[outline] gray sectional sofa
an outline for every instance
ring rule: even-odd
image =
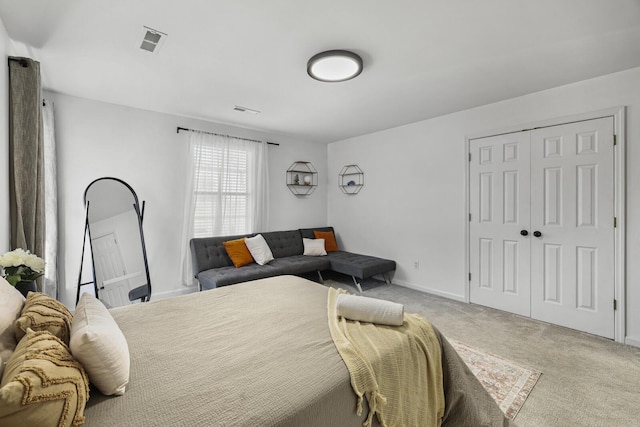
[[[204,290],[279,275],[299,275],[316,272],[322,281],[321,271],[331,270],[353,277],[354,285],[362,292],[358,279],[362,280],[379,274],[383,276],[386,282],[390,284],[391,274],[396,268],[395,261],[342,251],[330,252],[325,256],[304,256],[303,238],[314,238],[314,230],[323,231],[334,231],[332,227],[316,228],[257,233],[243,235],[200,238],[194,238],[190,242],[193,272],[199,283],[200,290]],[[254,263],[238,268],[234,266],[226,251],[223,242],[262,234],[275,259],[263,266]]]

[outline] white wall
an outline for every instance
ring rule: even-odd
[[[2,85],[0,92],[0,172],[0,213],[0,254],[4,253],[10,249],[9,195],[9,174],[8,170],[9,166],[8,155],[9,148],[8,101],[9,97],[8,92],[8,67],[5,62],[4,66],[0,66],[0,85]],[[0,58],[5,58],[12,55],[10,39],[1,20],[0,21]]]
[[[329,181],[328,192],[328,220],[339,232],[346,249],[393,258],[398,263],[394,282],[441,295],[462,299],[467,285],[464,262],[465,258],[465,137],[480,132],[627,105],[627,267],[626,271],[627,303],[627,342],[640,346],[640,263],[633,261],[640,258],[640,188],[633,184],[640,181],[640,168],[635,167],[640,161],[640,68],[629,70],[521,97],[330,144],[328,148]],[[357,196],[343,195],[337,187],[337,174],[343,165],[357,163],[365,172],[365,186]],[[419,269],[414,268],[415,261],[419,262]]]
[[[134,188],[140,200],[146,200],[144,228],[153,292],[155,296],[181,290],[178,278],[178,268],[180,264],[180,242],[187,159],[186,133],[175,133],[178,126],[276,142],[281,145],[269,147],[270,187],[270,229],[275,230],[326,225],[326,177],[321,173],[318,188],[311,196],[304,198],[295,197],[286,187],[285,170],[296,160],[310,160],[320,172],[326,170],[326,146],[305,141],[207,122],[189,119],[57,94],[45,93],[45,99],[53,99],[58,155],[59,212],[61,300],[68,305],[74,304],[81,253],[84,221],[83,192],[90,181],[103,176],[113,176],[124,180]]]

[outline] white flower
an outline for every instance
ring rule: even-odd
[[[0,265],[3,267],[15,267],[19,266],[23,264],[23,256],[26,252],[21,249],[17,249],[6,253],[0,257]]]
[[[31,268],[35,272],[43,272],[45,264],[44,260],[36,255],[24,250],[20,248],[14,250],[6,253],[0,257],[0,264],[3,268],[10,267],[18,267],[22,265]]]
[[[43,259],[34,254],[28,254],[26,258],[24,260],[24,264],[29,267],[36,272],[43,272],[45,267],[45,263]]]
[[[44,260],[36,255],[22,249],[18,248],[13,251],[8,252],[0,257],[0,267],[2,267],[2,275],[11,285],[16,286],[18,282],[29,281],[33,281],[40,277],[44,274],[44,270],[45,264]]]

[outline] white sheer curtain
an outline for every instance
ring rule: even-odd
[[[188,286],[193,283],[189,242],[191,238],[243,234],[268,230],[268,150],[266,142],[258,142],[194,131],[188,133],[190,165],[188,171],[188,183],[185,193],[181,259],[182,259],[181,278],[182,283]]]
[[[44,248],[45,272],[42,284],[44,293],[54,298],[58,298],[58,270],[57,266],[58,244],[58,218],[57,185],[56,150],[53,102],[44,100],[42,109],[43,115],[44,171],[44,179],[45,241]]]

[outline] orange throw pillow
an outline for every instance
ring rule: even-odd
[[[325,252],[338,252],[339,250],[336,241],[335,236],[333,231],[328,231],[326,232],[314,230],[314,235],[316,239],[325,239]]]
[[[245,243],[243,238],[229,241],[222,242],[225,248],[228,255],[237,269],[245,265],[251,264],[254,260]]]

